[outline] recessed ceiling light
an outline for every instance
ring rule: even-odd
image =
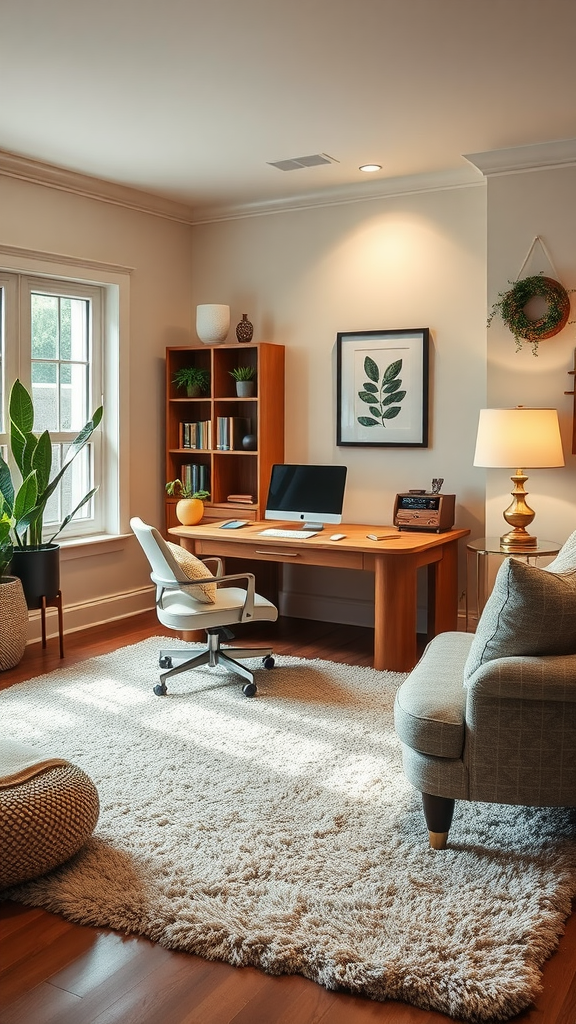
[[[370,173],[371,172],[375,172],[381,170],[383,166],[373,163],[368,164],[360,165],[359,170],[361,171]]]

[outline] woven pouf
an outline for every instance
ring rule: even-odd
[[[99,815],[99,802],[97,790],[90,778],[77,766],[63,759],[44,756],[32,748],[12,741],[1,741],[0,749],[0,888],[15,885],[44,874],[61,864],[79,851],[94,830]]]

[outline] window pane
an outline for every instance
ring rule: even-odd
[[[64,351],[63,340],[61,344],[61,359],[72,359],[78,361],[87,361],[89,356],[88,349],[88,330],[89,300],[79,299],[62,300],[69,303],[69,354]],[[64,328],[61,332],[64,336]]]
[[[88,378],[88,368],[86,364],[71,363],[61,365],[60,379],[61,383],[60,393],[61,409],[61,430],[67,430],[80,431],[88,419],[87,404]]]
[[[42,295],[33,293],[31,297],[31,353],[33,359],[56,359],[58,355],[59,315],[59,300],[57,296]]]
[[[78,504],[91,488],[91,446],[87,445],[76,457],[73,463],[66,470],[59,485],[47,503],[44,519],[44,526],[53,529],[60,525],[62,521]],[[69,446],[55,443],[52,447],[53,458],[52,469],[52,479],[59,470]],[[90,519],[92,515],[92,500],[75,515],[73,522]]]
[[[32,392],[35,414],[34,430],[40,432],[46,429],[53,431],[59,431],[58,398],[57,375],[58,370],[57,363],[32,363],[31,371],[32,379]]]

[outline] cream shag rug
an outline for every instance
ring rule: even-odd
[[[95,835],[69,863],[45,877],[4,892],[13,899],[60,913],[77,922],[146,935],[165,946],[240,965],[253,965],[273,974],[300,973],[333,990],[339,988],[380,1000],[395,998],[471,1021],[506,1020],[527,1006],[542,986],[539,968],[556,946],[576,890],[576,820],[572,811],[458,804],[447,851],[430,851],[419,799],[402,774],[400,747],[392,725],[393,699],[403,675],[321,661],[279,658],[275,670],[259,672],[259,695],[252,700],[242,696],[240,679],[216,669],[195,670],[172,679],[168,696],[158,699],[151,690],[158,677],[157,652],[167,639],[155,638],[1,691],[2,732],[74,761],[92,777],[100,792],[101,812]]]

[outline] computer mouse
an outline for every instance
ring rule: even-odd
[[[331,535],[329,539],[332,541],[338,541],[342,539],[345,539],[346,535],[344,534],[333,534],[335,535]]]

